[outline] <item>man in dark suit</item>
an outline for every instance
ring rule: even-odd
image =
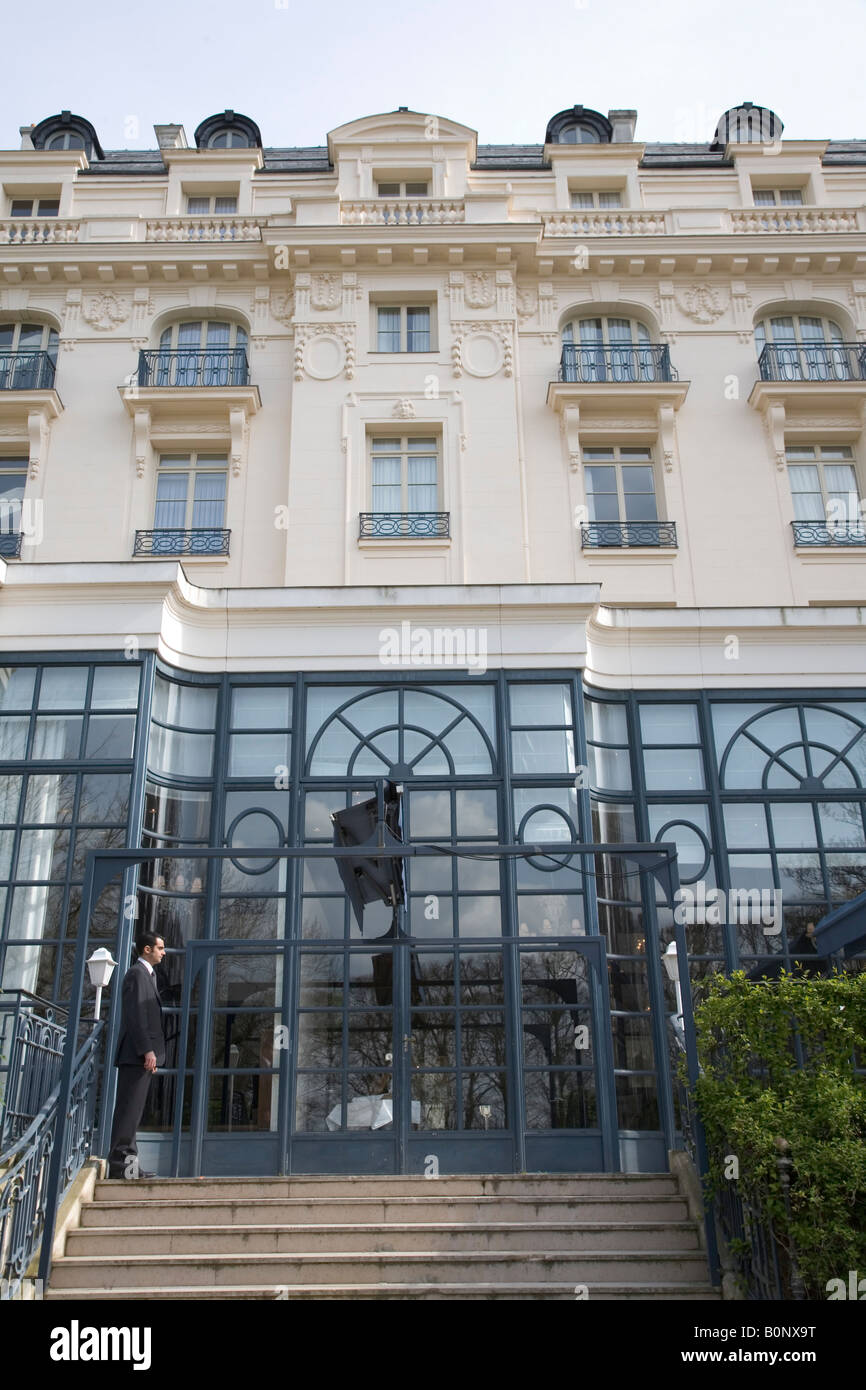
[[[143,933],[136,942],[137,959],[125,975],[122,986],[122,1011],[120,1035],[114,1062],[118,1072],[118,1080],[109,1158],[109,1178],[130,1178],[153,1176],[139,1171],[136,1135],[144,1110],[153,1075],[165,1061],[165,1045],[160,994],[154,968],[162,961],[165,951],[163,938],[153,933]]]

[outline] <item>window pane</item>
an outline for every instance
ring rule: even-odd
[[[428,351],[430,347],[430,308],[407,308],[407,343],[408,351]]]
[[[155,529],[168,528],[184,529],[186,517],[186,501],[188,485],[188,476],[185,472],[174,474],[163,474],[159,476],[154,518]]]
[[[401,312],[399,308],[378,308],[378,351],[400,351],[400,328]]]
[[[236,728],[288,728],[291,722],[292,690],[286,687],[274,686],[270,687],[237,687],[232,694],[232,725]]]
[[[640,708],[640,717],[642,740],[645,745],[664,744],[700,744],[697,710],[695,705],[663,704],[642,704]]]
[[[189,197],[187,203],[187,208],[188,214],[195,215],[206,215],[210,209],[210,201],[209,197]]]
[[[513,725],[547,725],[566,726],[571,724],[571,694],[568,686],[563,684],[515,684],[510,685],[510,700],[511,720]]]
[[[153,716],[162,722],[195,729],[212,729],[215,724],[217,692],[214,688],[177,684],[157,675],[154,689]]]
[[[224,520],[224,509],[226,482],[226,475],[222,473],[198,473],[195,479],[195,495],[192,520],[192,528],[222,528]]]
[[[43,669],[39,700],[39,709],[80,709],[84,708],[88,672],[84,667],[55,667]]]
[[[30,709],[32,703],[36,671],[34,667],[0,667],[0,710]]]
[[[138,701],[139,679],[139,668],[131,663],[126,666],[97,667],[94,673],[91,697],[91,709],[109,709],[136,708]]]

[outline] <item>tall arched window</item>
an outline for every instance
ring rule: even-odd
[[[562,334],[563,348],[562,372],[563,380],[577,382],[633,382],[663,379],[656,349],[651,343],[649,328],[636,319],[615,317],[591,317],[571,320],[564,325]]]
[[[793,315],[769,316],[756,323],[755,336],[762,379],[784,381],[807,380],[847,380],[856,375],[856,351],[843,343],[844,335],[838,324],[827,316]]]
[[[248,336],[244,328],[228,321],[204,320],[190,320],[172,324],[163,331],[160,339],[155,384],[159,386],[214,386],[245,385],[248,381],[248,362],[247,358]]]
[[[39,323],[15,322],[0,324],[0,389],[13,390],[47,389],[53,387],[58,347],[58,333],[53,327]]]

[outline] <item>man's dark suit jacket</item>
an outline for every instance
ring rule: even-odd
[[[122,983],[122,1007],[121,1028],[114,1065],[144,1065],[144,1055],[150,1051],[155,1053],[157,1066],[164,1065],[166,1055],[162,1019],[162,1008],[155,976],[151,973],[140,957],[127,972]]]

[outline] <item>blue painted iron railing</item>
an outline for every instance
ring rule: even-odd
[[[0,390],[37,390],[54,388],[56,363],[46,351],[8,351],[0,350]]]
[[[794,1252],[786,1249],[779,1240],[769,1216],[756,1194],[744,1195],[735,1179],[727,1180],[720,1191],[711,1194],[707,1189],[708,1166],[701,1167],[696,1139],[702,1129],[695,1103],[692,1084],[684,1084],[680,1064],[686,1053],[679,1018],[672,1016],[669,1020],[670,1066],[684,1146],[693,1159],[701,1180],[708,1229],[712,1224],[715,1239],[724,1242],[747,1300],[768,1301],[803,1300],[805,1295]],[[777,1162],[785,1204],[789,1211],[788,1196],[792,1163],[786,1152],[780,1152]]]
[[[815,521],[795,521],[791,522],[795,546],[866,546],[866,521]]]
[[[1,990],[0,995],[0,1152],[4,1152],[12,1141],[17,1140],[33,1121],[58,1083],[66,1033],[66,1010],[25,990]]]
[[[143,387],[224,387],[249,384],[249,367],[245,350],[241,348],[186,348],[188,349],[139,351],[138,386]]]
[[[619,383],[670,382],[678,378],[671,364],[669,344],[626,344],[613,346],[567,343],[562,348],[558,378],[561,382],[589,384],[599,382]]]
[[[20,558],[23,536],[20,531],[0,531],[0,558],[10,559],[11,558]]]
[[[761,380],[782,382],[866,380],[866,344],[854,342],[820,342],[805,344],[792,342],[768,344],[762,349],[758,361]]]
[[[587,548],[642,546],[664,546],[677,547],[676,524],[672,522],[649,521],[635,522],[617,522],[607,521],[583,523],[581,527],[582,545]]]
[[[450,533],[450,512],[415,512],[411,513],[360,513],[359,538],[384,538],[409,537],[448,538]]]
[[[90,1154],[93,1137],[97,1090],[96,1084],[99,1043],[103,1025],[97,1020],[88,1020],[89,1035],[75,1053],[69,1044],[64,1055],[70,1059],[66,1078],[61,1073],[52,1092],[26,1130],[0,1154],[0,1299],[9,1300],[18,1297],[30,1266],[37,1256],[46,1261],[46,1249],[53,1241],[57,1213],[64,1196]],[[50,1267],[50,1248],[46,1262]]]
[[[228,555],[231,531],[222,529],[202,528],[187,530],[172,528],[163,528],[149,531],[136,531],[133,555],[173,556],[178,555]]]

